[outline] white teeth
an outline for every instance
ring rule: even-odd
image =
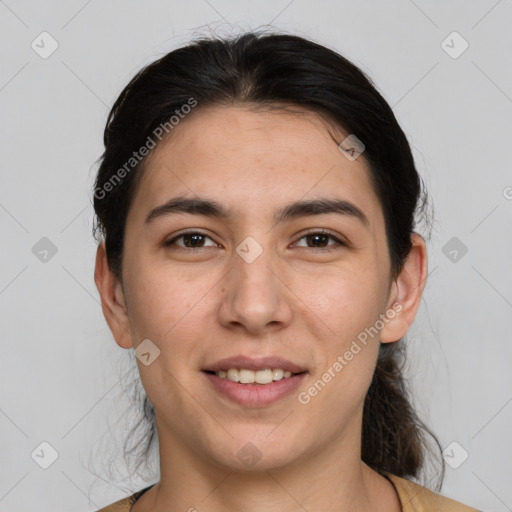
[[[228,380],[230,380],[234,382],[239,382],[239,371],[236,369],[229,369],[227,372],[227,376]]]
[[[248,370],[244,369],[240,369],[239,372],[239,382],[242,383],[254,383],[255,381],[255,372]]]
[[[282,379],[284,375],[284,371],[281,369],[273,369],[272,372],[273,372],[272,377],[273,380],[280,380]]]
[[[247,369],[235,369],[231,368],[226,371],[222,370],[214,373],[219,377],[227,379],[234,382],[247,383],[267,384],[281,379],[290,377],[293,373],[290,371],[285,371],[279,368],[273,369],[267,368],[262,370],[254,371]]]
[[[273,371],[270,369],[263,369],[265,370],[261,370],[254,372],[255,378],[255,382],[259,384],[267,384],[272,382],[273,380]]]

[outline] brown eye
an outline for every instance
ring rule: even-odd
[[[305,235],[298,240],[306,239],[307,248],[318,249],[322,251],[330,251],[335,249],[345,244],[336,237],[329,232],[321,230],[321,231],[312,232]],[[334,240],[336,243],[329,243],[329,239]]]
[[[209,239],[213,242],[213,246],[218,246],[210,237],[203,233],[194,231],[183,233],[178,235],[170,240],[164,242],[164,246],[168,247],[173,245],[177,245],[178,247],[186,249],[199,249],[205,247],[209,247],[204,245],[205,239]],[[175,243],[182,238],[183,240],[183,245]]]

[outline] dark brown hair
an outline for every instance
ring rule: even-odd
[[[364,159],[368,164],[371,180],[383,209],[393,278],[398,276],[409,253],[416,218],[424,212],[426,194],[415,165],[409,144],[390,107],[367,76],[356,66],[338,53],[312,41],[293,35],[256,33],[252,32],[229,38],[201,38],[166,55],[142,69],[126,86],[112,107],[104,134],[105,149],[95,183],[94,204],[97,220],[94,231],[98,241],[105,239],[109,264],[113,272],[122,280],[123,240],[127,214],[145,162],[131,161],[134,151],[155,140],[162,124],[172,131],[169,120],[193,100],[199,109],[212,105],[244,104],[263,107],[289,105],[322,115],[347,133],[354,134],[365,144]],[[429,435],[440,452],[439,442],[417,415],[411,403],[403,373],[405,349],[403,339],[393,343],[381,344],[377,365],[364,405],[362,437],[362,460],[378,472],[389,472],[402,477],[418,477],[428,454],[439,455],[428,442]],[[146,395],[143,404],[144,419],[150,426],[147,447],[155,434],[154,411]],[[444,473],[444,461],[440,456],[437,489],[441,486]]]

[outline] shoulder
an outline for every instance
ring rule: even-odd
[[[479,512],[478,510],[446,497],[432,491],[418,484],[406,479],[386,472],[384,476],[390,480],[394,486],[398,494],[404,512]]]
[[[137,498],[136,493],[128,497],[115,502],[97,511],[98,512],[129,512],[131,507]]]
[[[478,510],[436,493],[416,483],[389,473],[383,475],[391,481],[397,492],[404,512],[479,512]],[[99,512],[130,512],[130,508],[143,493],[147,491],[151,487],[148,487],[97,511]]]
[[[138,498],[153,486],[152,485],[136,492],[130,496],[129,496],[98,510],[97,512],[130,512],[132,505],[136,502]]]

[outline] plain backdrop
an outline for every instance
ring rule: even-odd
[[[94,475],[89,461],[96,442],[126,407],[119,370],[131,355],[115,344],[105,323],[93,279],[95,243],[92,237],[92,187],[108,109],[128,81],[141,67],[200,34],[227,34],[267,26],[308,37],[345,55],[367,73],[393,109],[412,146],[415,161],[430,191],[435,217],[429,248],[429,277],[420,311],[408,337],[410,360],[409,373],[417,407],[446,448],[447,474],[442,493],[486,511],[512,511],[512,372],[512,271],[512,172],[510,160],[512,136],[512,0],[439,1],[241,0],[136,1],[118,0],[24,1],[0,0],[0,107],[1,111],[0,204],[0,315],[2,338],[0,364],[0,512],[34,511],[79,512],[94,510],[134,492],[145,484],[139,480],[111,481],[102,473]]]

